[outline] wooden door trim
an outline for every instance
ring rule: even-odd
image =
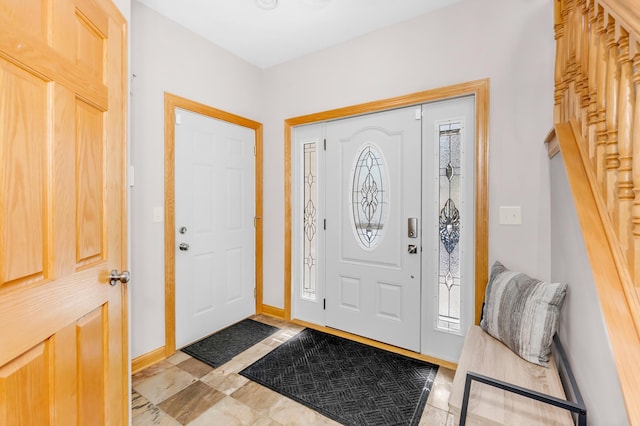
[[[176,351],[175,326],[175,157],[175,109],[179,108],[254,130],[255,134],[255,267],[256,274],[255,279],[255,304],[256,314],[261,313],[263,286],[263,251],[262,247],[263,237],[262,226],[263,204],[263,127],[261,123],[166,92],[165,91],[164,104],[165,144],[164,148],[165,158],[165,180],[164,185],[165,201],[164,205],[165,235],[165,346],[164,351],[166,358]]]
[[[286,119],[284,123],[285,155],[284,161],[285,169],[285,210],[284,295],[284,311],[286,320],[291,320],[292,258],[292,158],[292,128],[297,126],[415,105],[470,95],[474,95],[476,100],[476,158],[475,181],[475,323],[479,323],[488,275],[488,139],[489,117],[489,78],[464,83],[382,100]]]

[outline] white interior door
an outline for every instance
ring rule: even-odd
[[[255,160],[254,153],[255,133],[252,129],[177,108],[175,132],[175,235],[176,247],[175,260],[176,347],[182,347],[248,316],[255,312],[254,288],[255,284]]]
[[[332,327],[415,351],[420,351],[421,250],[418,224],[421,214],[421,130],[420,107],[410,107],[332,122],[327,126],[326,135],[326,325]],[[409,223],[413,217],[415,226],[410,235]]]

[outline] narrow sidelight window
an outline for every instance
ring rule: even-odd
[[[439,223],[439,263],[438,286],[438,315],[437,328],[445,330],[460,332],[460,304],[461,262],[460,256],[461,220],[459,208],[461,204],[461,143],[462,122],[449,122],[438,126],[439,152],[439,198],[440,202]]]
[[[316,299],[317,279],[317,204],[317,151],[316,142],[304,144],[304,197],[303,215],[304,219],[303,248],[303,268],[302,297],[314,300]]]

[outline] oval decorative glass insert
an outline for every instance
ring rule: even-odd
[[[351,191],[352,205],[352,216],[354,232],[361,247],[368,250],[372,249],[383,238],[386,215],[388,209],[387,178],[388,174],[381,153],[375,145],[370,143],[365,145],[359,155],[355,165]]]

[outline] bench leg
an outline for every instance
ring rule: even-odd
[[[459,426],[465,426],[469,399],[470,395],[470,391],[472,380],[472,376],[468,375],[466,377],[462,403]]]

